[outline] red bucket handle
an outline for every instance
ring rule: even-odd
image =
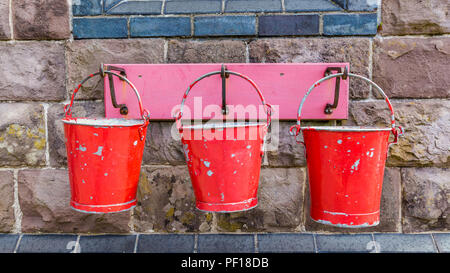
[[[131,82],[125,77],[121,75],[111,71],[105,70],[101,70],[103,71],[100,71],[90,75],[84,79],[82,81],[73,92],[70,104],[67,104],[64,106],[65,116],[68,119],[72,118],[72,112],[71,112],[74,100],[75,95],[86,81],[94,77],[95,76],[99,75],[103,78],[104,74],[108,74],[113,75],[126,82],[133,90],[138,100],[139,107],[142,119],[148,123],[149,119],[149,114],[148,110],[144,109],[142,103],[140,96],[138,91],[132,82]]]
[[[271,124],[272,107],[270,104],[266,103],[264,98],[260,90],[254,81],[248,77],[240,73],[227,70],[226,73],[232,75],[240,77],[246,80],[253,86],[255,90],[258,94],[263,105],[264,105],[267,116],[267,120],[266,129]],[[186,99],[190,91],[197,83],[203,79],[213,75],[217,75],[222,73],[222,71],[215,71],[203,75],[190,84],[182,98],[181,106],[179,112],[175,116],[177,127],[180,132],[182,131],[181,118],[183,114],[183,110]]]
[[[391,122],[392,132],[394,136],[394,141],[388,144],[393,144],[397,143],[398,137],[403,135],[404,131],[401,126],[396,127],[395,120],[394,110],[392,105],[385,93],[378,85],[369,79],[359,75],[351,73],[346,73],[342,73],[332,74],[321,79],[314,83],[309,89],[303,98],[301,102],[298,110],[297,125],[291,126],[289,130],[290,134],[294,136],[298,136],[301,129],[301,111],[308,95],[312,92],[313,89],[319,85],[324,81],[337,77],[343,76],[345,74],[350,77],[353,77],[361,79],[369,83],[376,88],[379,93],[383,96],[391,112]],[[295,133],[294,131],[295,128]]]

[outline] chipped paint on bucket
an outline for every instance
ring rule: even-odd
[[[261,160],[261,156],[252,156],[252,154],[262,155],[262,149],[266,127],[266,123],[235,123],[226,125],[190,126],[183,127],[182,136],[183,149],[194,191],[197,209],[204,211],[223,212],[232,212],[249,210],[257,206],[257,191],[259,183]],[[251,130],[258,130],[256,139],[248,137]],[[201,130],[202,139],[195,140],[196,130]],[[224,130],[213,132],[217,139],[212,139],[208,137],[213,134],[212,129],[220,128]],[[235,135],[245,135],[244,139],[236,141]],[[208,149],[203,148],[206,142]]]
[[[390,130],[360,130],[352,131],[348,129],[344,130],[318,130],[319,127],[304,127],[302,131],[306,149],[311,201],[311,218],[315,221],[325,224],[343,227],[367,227],[377,225],[379,221],[379,210],[384,171],[388,148],[388,141]],[[367,150],[372,152],[371,156],[366,155]]]
[[[71,207],[78,211],[89,213],[103,213],[124,211],[130,209],[136,205],[136,193],[145,141],[137,141],[140,137],[139,128],[145,126],[143,131],[145,135],[147,125],[141,120],[103,119],[72,118],[70,119],[63,119],[67,153],[69,174],[71,189]]]
[[[266,112],[267,123],[253,122],[228,122],[199,124],[199,125],[182,125],[183,108],[190,90],[202,79],[215,75],[223,75],[224,65],[221,71],[215,71],[203,75],[190,84],[184,94],[181,103],[179,112],[174,116],[181,137],[184,153],[196,199],[196,206],[198,210],[217,212],[229,212],[242,211],[254,208],[257,204],[257,194],[265,137],[271,121],[272,109],[271,105],[265,102],[263,95],[255,83],[246,76],[239,73],[227,70],[226,74],[237,76],[242,78],[251,84],[257,93]]]
[[[325,77],[313,84],[303,98],[298,109],[297,125],[291,126],[290,131],[291,135],[298,136],[302,133],[304,141],[296,141],[305,145],[311,204],[310,209],[310,218],[318,223],[347,228],[357,228],[375,226],[379,224],[380,218],[380,204],[386,159],[390,145],[397,143],[397,137],[403,134],[403,129],[395,126],[395,121],[393,108],[389,100],[381,88],[369,79],[345,71],[346,76],[359,78],[371,84],[385,99],[391,113],[391,128],[384,128],[349,126],[319,126],[301,127],[301,111],[307,97],[316,86],[326,80],[337,77],[344,76],[344,73],[333,74]],[[389,137],[392,132],[395,141],[389,143]],[[400,133],[396,130],[400,128]]]
[[[102,64],[100,71],[90,75],[83,80],[73,92],[70,103],[64,106],[65,116],[62,120],[64,126],[65,142],[71,194],[70,205],[74,210],[87,213],[107,213],[125,211],[133,208],[136,204],[136,195],[145,140],[149,119],[149,112],[143,108],[139,93],[133,84],[125,77],[114,72],[105,70]],[[72,108],[76,94],[87,80],[98,75],[104,76],[106,74],[117,77],[130,85],[138,100],[138,104],[142,119],[115,119],[72,117]]]

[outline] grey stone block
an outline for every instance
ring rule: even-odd
[[[438,248],[440,253],[450,253],[450,233],[445,233],[440,234],[438,233],[434,233],[433,235]]]
[[[256,16],[207,16],[203,17],[194,17],[194,36],[247,36],[256,35]]]
[[[74,246],[77,239],[77,235],[66,235],[48,234],[43,235],[23,235],[20,242],[19,246],[17,250],[18,253],[68,253],[72,251]],[[71,242],[75,242],[72,245]]]
[[[223,234],[209,234],[205,235],[201,234],[198,238],[198,252],[201,253],[255,253],[254,240],[254,235],[245,235]]]
[[[316,238],[317,248],[319,253],[334,252],[340,253],[359,252],[369,252],[372,250],[371,246],[371,242],[373,242],[371,234],[361,234],[349,235],[345,235],[317,235]]]
[[[284,253],[289,252],[293,253],[306,252],[315,252],[314,239],[312,234],[284,234],[257,234],[258,248],[258,253],[282,252]]]
[[[151,235],[140,235],[138,241],[137,252],[140,253],[193,253],[194,249],[194,242],[195,240],[194,235],[167,234],[153,234]]]
[[[259,36],[272,36],[295,35],[312,35],[319,34],[319,15],[315,14],[316,15],[281,15],[259,16]]]
[[[135,245],[136,239],[135,235],[100,235],[96,236],[81,236],[79,242],[80,248],[80,252],[85,253],[133,253]]]
[[[123,2],[114,7],[107,11],[108,14],[123,15],[133,15],[156,14],[161,14],[162,1],[130,1],[126,2]]]
[[[0,253],[13,253],[15,249],[19,235],[7,234],[0,234]]]
[[[392,253],[397,252],[402,253],[406,252],[413,253],[425,253],[423,252],[432,253],[437,252],[432,240],[431,234],[375,234],[375,241],[379,244],[380,252],[385,253]]]

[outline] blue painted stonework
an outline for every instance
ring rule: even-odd
[[[263,16],[259,17],[259,36],[273,36],[296,35],[319,35],[319,15],[315,14],[313,15],[279,15]]]
[[[348,0],[347,9],[351,11],[373,11],[377,10],[378,6],[378,4],[376,0]]]
[[[334,35],[338,36],[345,35],[375,35],[377,32],[377,14],[373,13],[374,14],[327,14],[323,16],[323,35]]]
[[[256,16],[210,16],[206,17],[194,17],[194,36],[247,36],[256,35]]]
[[[102,7],[101,0],[74,0],[73,3],[72,8],[73,14],[74,16],[93,15],[98,15],[102,14]]]
[[[348,0],[335,0],[333,1],[344,9],[347,9]]]
[[[179,36],[191,36],[191,30],[190,17],[135,17],[130,19],[130,37],[138,37]]]
[[[252,12],[257,13],[278,12],[282,12],[282,0],[225,0],[224,10],[222,10],[222,0],[166,0],[163,11],[162,6],[163,0],[144,0],[142,1],[132,0],[73,0],[73,12],[74,16],[109,14],[121,14],[125,15],[150,14],[202,14],[209,13],[214,14],[227,13]],[[285,12],[314,12],[342,11],[343,9],[351,11],[376,11],[378,5],[377,0],[337,0],[333,1],[329,0],[284,0]]]
[[[344,9],[352,11],[373,11],[377,10],[378,6],[377,0],[336,0],[333,2],[335,2],[339,5]]]
[[[248,36],[255,37],[304,36],[319,35],[332,36],[376,35],[377,30],[377,0],[283,0],[219,0],[88,0],[73,0],[73,35],[75,39],[153,37],[207,37]],[[319,27],[322,23],[324,32],[320,34]]]
[[[122,0],[103,0],[104,9],[105,13],[107,11],[116,5],[121,2],[125,2]]]
[[[113,7],[107,11],[107,14],[126,15],[140,15],[159,14],[161,13],[162,1],[129,1],[127,2],[123,2]]]
[[[73,34],[74,38],[78,39],[91,38],[127,38],[128,34],[127,18],[73,18]]]
[[[192,14],[215,13],[220,13],[222,8],[222,0],[177,0],[179,1],[170,0],[168,1],[166,1],[165,6],[164,14]]]
[[[315,1],[307,0],[285,0],[285,7],[287,12],[298,12],[319,11],[338,11],[342,10],[342,8],[328,0],[313,0]]]
[[[225,5],[225,12],[282,12],[282,5],[280,0],[226,0]]]

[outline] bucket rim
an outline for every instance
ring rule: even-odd
[[[264,126],[268,125],[264,122],[226,122],[224,123],[211,123],[192,125],[183,125],[182,128],[185,129],[197,130],[198,129],[213,129],[234,128],[241,127],[260,126]]]
[[[131,119],[109,118],[64,118],[63,117],[62,122],[66,124],[78,125],[89,126],[96,126],[119,127],[130,127],[134,126],[143,125],[145,124],[145,121],[141,119]]]
[[[310,130],[325,131],[346,132],[367,132],[386,131],[390,131],[393,129],[391,128],[379,128],[375,127],[357,126],[307,126],[300,129],[305,130]]]

